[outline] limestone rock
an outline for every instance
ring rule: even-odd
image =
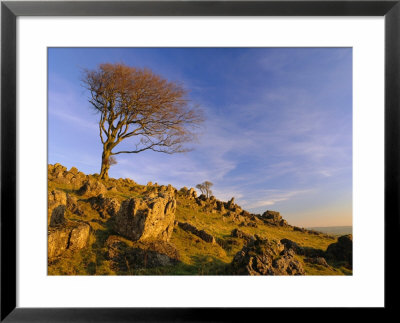
[[[210,234],[202,230],[197,229],[196,227],[188,223],[182,222],[178,222],[178,226],[183,229],[183,230],[191,233],[197,236],[206,242],[211,243],[215,243],[216,241],[214,237]]]
[[[104,185],[99,181],[92,179],[88,179],[90,180],[86,180],[82,186],[78,191],[79,195],[96,196],[103,194],[107,191]]]
[[[353,250],[352,241],[352,235],[350,234],[339,237],[337,242],[329,245],[326,251],[326,256],[330,259],[334,260],[335,261],[342,261],[346,263],[348,267],[352,268],[352,248]]]
[[[51,219],[53,212],[54,209],[58,206],[62,205],[66,205],[67,201],[67,196],[65,192],[63,191],[58,190],[54,190],[50,192],[48,192],[48,224],[50,224]]]
[[[231,236],[234,237],[241,238],[245,240],[246,242],[255,241],[255,237],[252,235],[246,233],[238,229],[234,229],[233,231],[232,229]]]
[[[256,240],[251,242],[235,255],[231,265],[232,273],[238,275],[304,275],[305,273],[301,263],[295,259],[293,250],[283,250],[284,246],[275,240],[262,239],[256,235]]]
[[[292,249],[296,254],[300,255],[304,255],[304,251],[303,248],[298,245],[298,244],[291,240],[287,239],[283,239],[279,241],[283,244],[287,250]]]
[[[297,231],[305,233],[306,231],[306,229],[295,226],[293,227],[293,231]]]
[[[190,188],[187,194],[188,197],[191,198],[195,199],[197,197],[197,193],[195,189],[194,188]]]
[[[174,225],[176,205],[176,201],[174,195],[168,195],[170,196],[151,198],[134,198],[123,201],[118,212],[115,217],[115,231],[133,241],[140,240],[158,239],[168,241],[172,233]]]
[[[59,205],[53,209],[52,214],[50,220],[50,227],[54,227],[65,224],[66,220],[65,219],[64,214],[66,207],[65,205]]]
[[[104,218],[108,218],[114,216],[118,213],[120,206],[120,204],[117,199],[105,197],[101,194],[96,197],[92,197],[88,199],[89,202],[94,210],[98,211],[101,217]]]
[[[308,258],[304,259],[304,261],[312,264],[315,264],[326,267],[330,267],[326,261],[327,260],[323,257],[316,257],[314,258]]]
[[[65,192],[63,191],[58,190],[54,190],[48,193],[48,208],[51,209],[59,205],[66,205],[67,201],[67,196]]]
[[[68,250],[75,251],[83,248],[87,246],[89,238],[90,227],[87,223],[81,222],[70,221],[68,223],[54,227],[49,227],[48,234],[48,258],[51,259],[61,255]]]
[[[180,257],[179,253],[173,245],[164,241],[153,241],[141,243],[140,246],[130,247],[117,236],[110,236],[106,242],[106,247],[109,249],[107,255],[114,270],[131,273],[133,274],[136,269],[169,266],[173,265],[179,262]]]
[[[71,229],[69,244],[67,249],[74,250],[78,250],[83,248],[87,246],[90,230],[90,225],[89,225],[85,223],[80,223],[79,225]]]
[[[67,194],[67,198],[66,205],[68,210],[77,215],[82,216],[84,215],[84,213],[78,204],[77,198],[69,194]]]
[[[272,264],[271,272],[275,275],[305,275],[305,271],[302,265],[294,256],[294,251],[291,249],[287,250],[285,250],[282,252],[280,257],[275,259]]]

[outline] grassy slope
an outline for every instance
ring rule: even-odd
[[[181,256],[181,262],[177,266],[137,270],[124,273],[117,273],[112,270],[106,256],[107,249],[103,245],[109,235],[115,234],[109,221],[102,219],[97,212],[91,208],[89,203],[84,201],[85,197],[77,196],[80,205],[85,215],[81,217],[67,212],[66,217],[72,220],[84,220],[89,222],[93,229],[91,234],[89,247],[73,254],[66,254],[61,258],[49,264],[48,269],[48,275],[92,275],[139,274],[154,275],[158,274],[169,275],[217,275],[226,274],[226,269],[236,252],[242,248],[244,242],[240,239],[234,239],[229,236],[233,228],[238,228],[244,232],[278,240],[285,238],[292,240],[302,246],[326,250],[327,246],[335,241],[325,237],[294,231],[289,227],[275,227],[259,224],[257,228],[240,226],[220,213],[210,213],[206,212],[192,200],[187,199],[178,192],[177,197],[177,203],[176,220],[189,223],[212,234],[224,248],[217,244],[206,243],[195,235],[186,232],[176,226],[170,242],[176,246]],[[147,186],[126,183],[122,180],[111,179],[104,183],[107,187],[116,185],[117,191],[109,192],[105,195],[121,201],[128,198],[141,196],[152,188]],[[335,275],[352,274],[348,270],[341,268],[329,269],[320,266],[304,263],[306,272],[310,275]],[[72,195],[76,195],[77,188],[72,185],[58,184],[50,181],[48,185],[49,192],[55,189],[62,190]],[[133,246],[137,243],[126,240],[127,244]],[[298,256],[301,261],[304,257]]]

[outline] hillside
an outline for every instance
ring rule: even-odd
[[[331,226],[327,227],[313,227],[309,228],[309,229],[332,235],[336,235],[338,236],[343,235],[352,234],[352,226]]]
[[[196,190],[185,188],[177,189],[171,186],[162,186],[151,183],[142,186],[130,179],[118,179],[100,180],[97,175],[85,175],[74,167],[69,170],[60,164],[48,165],[48,275],[347,275],[352,274],[352,235],[338,237],[290,225],[276,211],[267,211],[262,214],[250,214],[235,203],[233,198],[229,201],[220,201],[213,197],[197,196]]]

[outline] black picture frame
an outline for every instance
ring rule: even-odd
[[[16,287],[16,174],[16,137],[17,133],[16,114],[16,19],[20,16],[385,16],[385,216],[385,311],[396,309],[397,302],[395,294],[399,281],[394,263],[398,255],[398,244],[395,240],[399,237],[400,219],[399,215],[400,205],[399,187],[400,173],[400,142],[399,138],[400,112],[400,0],[358,1],[334,1],[330,0],[304,1],[264,1],[85,1],[64,2],[50,1],[5,1],[1,3],[1,242],[1,321],[8,322],[95,322],[139,322],[234,321],[255,319],[256,315],[264,316],[267,309],[245,308],[156,308],[22,308],[16,307],[17,292]],[[284,312],[286,318],[293,313],[292,309],[269,309],[267,310]],[[337,311],[329,309],[329,316],[336,315]],[[376,309],[380,316],[382,309]]]

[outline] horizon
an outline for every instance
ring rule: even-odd
[[[352,48],[48,48],[48,163],[60,163],[69,168],[73,166],[88,174],[99,173],[101,160],[101,144],[98,134],[98,118],[90,108],[87,98],[88,94],[80,84],[81,68],[92,69],[104,62],[122,62],[130,66],[145,67],[170,81],[180,82],[188,90],[190,99],[201,107],[206,117],[197,141],[189,144],[193,151],[181,154],[170,155],[152,152],[118,155],[117,164],[110,168],[110,177],[132,179],[138,183],[156,182],[161,185],[171,184],[178,189],[184,186],[193,187],[207,180],[214,183],[212,190],[217,199],[228,200],[234,196],[236,203],[252,213],[262,213],[267,210],[277,210],[290,224],[306,227],[352,226]],[[129,141],[121,143],[120,147],[129,147]]]

